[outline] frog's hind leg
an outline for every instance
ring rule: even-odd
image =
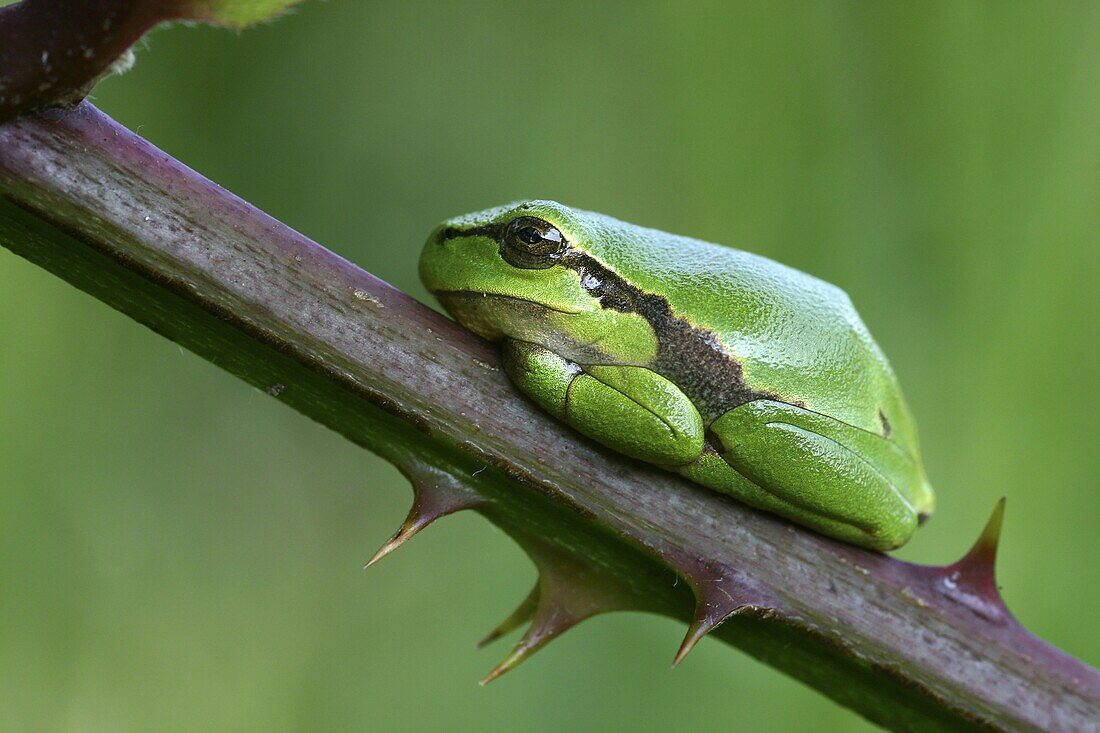
[[[697,482],[846,542],[878,550],[892,549],[904,543],[916,529],[918,515],[899,487],[917,468],[887,440],[824,415],[803,408],[769,400],[759,400],[736,407],[719,417],[708,429],[708,448],[697,462],[679,471]]]

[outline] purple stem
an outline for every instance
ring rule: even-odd
[[[991,575],[995,526],[967,558],[946,569],[913,565],[814,535],[666,474],[601,450],[533,409],[507,383],[489,346],[431,310],[220,188],[84,103],[73,110],[42,113],[0,125],[0,243],[396,463],[413,456],[448,475],[462,475],[491,508],[484,513],[519,539],[550,543],[625,583],[651,608],[692,620],[698,633],[725,619],[714,635],[789,673],[872,720],[898,730],[1096,730],[1100,715],[1100,673],[1029,634],[1002,607]],[[692,614],[684,588],[690,588],[700,604]],[[449,492],[445,481],[427,481],[431,490]]]

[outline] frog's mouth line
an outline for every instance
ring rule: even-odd
[[[445,305],[447,299],[471,300],[486,299],[520,304],[526,307],[539,309],[559,313],[565,315],[582,315],[587,311],[581,310],[573,310],[549,305],[539,302],[504,294],[471,291],[465,290],[439,290],[432,293]]]

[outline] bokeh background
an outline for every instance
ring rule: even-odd
[[[186,163],[398,287],[423,299],[415,264],[423,237],[443,217],[523,197],[550,197],[658,228],[751,249],[843,286],[895,364],[921,428],[928,470],[939,491],[938,514],[899,555],[926,563],[950,562],[970,546],[999,496],[1010,497],[998,574],[1009,605],[1029,629],[1092,664],[1100,663],[1098,556],[1100,365],[1100,12],[1095,4],[975,3],[362,2],[306,2],[287,18],[240,34],[205,28],[160,29],[141,44],[135,69],[95,90],[97,105]],[[411,492],[390,466],[11,254],[0,249],[0,728],[12,731],[392,731],[581,730],[866,731],[871,725],[726,645],[710,641],[672,674],[667,668],[683,630],[670,620],[629,613],[590,620],[487,689],[475,683],[506,650],[475,651],[473,643],[527,593],[534,569],[510,541],[477,516],[449,518],[368,573],[360,565],[403,518]]]

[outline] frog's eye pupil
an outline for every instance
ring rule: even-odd
[[[517,234],[518,238],[525,243],[532,245],[537,244],[544,239],[543,234],[538,230],[531,226],[527,226],[520,229]]]
[[[549,222],[536,217],[522,216],[514,220],[509,224],[501,241],[501,256],[512,265],[525,269],[545,269],[551,267],[560,260],[567,244],[561,231]]]

